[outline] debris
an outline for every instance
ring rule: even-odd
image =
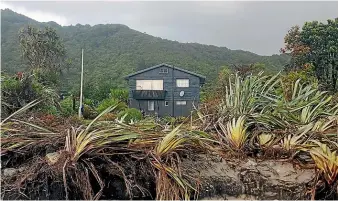
[[[58,152],[52,152],[54,153],[50,153],[46,154],[46,158],[49,165],[53,165],[58,161],[60,157],[60,153]]]

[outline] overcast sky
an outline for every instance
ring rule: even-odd
[[[166,2],[91,2],[78,1],[70,2],[44,2],[38,1],[32,2],[26,1],[22,2],[16,1],[4,1],[0,3],[0,8],[8,8],[32,18],[38,21],[54,21],[62,25],[88,24],[92,25],[109,23],[116,24],[124,24],[136,30],[160,37],[181,42],[194,42],[219,46],[223,46],[233,49],[239,49],[251,51],[263,55],[269,55],[278,53],[283,44],[283,38],[291,26],[296,25],[301,25],[306,21],[318,20],[319,21],[324,21],[338,17],[338,2],[292,2],[288,1],[280,2],[247,2],[239,1],[229,2],[193,1],[180,2],[176,1]]]

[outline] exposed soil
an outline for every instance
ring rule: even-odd
[[[271,160],[257,161],[253,159],[237,159],[225,160],[218,156],[199,154],[195,154],[187,158],[183,159],[181,166],[183,171],[191,175],[200,182],[199,194],[198,199],[205,200],[220,200],[229,199],[254,200],[258,199],[269,200],[267,199],[276,200],[287,199],[298,200],[311,199],[311,194],[309,190],[315,185],[317,175],[314,169],[302,169],[289,162],[283,161]],[[22,164],[17,160],[4,164],[1,171],[2,199],[50,199],[57,200],[66,198],[65,188],[62,175],[62,167],[56,163],[52,165],[46,162],[44,157],[37,156],[28,161],[22,160]],[[155,199],[156,195],[155,184],[155,179],[152,173],[152,169],[147,160],[143,159],[142,160],[124,157],[114,157],[114,165],[106,164],[99,159],[95,158],[91,160],[95,167],[104,185],[100,199],[107,200],[126,200],[133,199],[140,200]],[[82,189],[93,189],[92,195],[100,191],[100,185],[91,173],[86,181],[86,170],[82,167],[69,167],[67,171],[68,199],[84,199],[84,197],[90,198],[90,190],[87,191]],[[324,184],[319,186],[314,199],[338,199],[337,192],[328,192]],[[23,178],[27,178],[21,188],[17,188]],[[65,162],[60,158],[60,165]],[[122,166],[124,174],[120,171]]]
[[[25,156],[20,154],[8,153],[12,158],[7,157],[2,166],[1,173],[1,183],[2,199],[7,200],[27,199],[38,200],[65,200],[68,196],[68,199],[94,199],[90,196],[99,192],[101,188],[99,183],[92,173],[84,165],[66,165],[67,196],[66,194],[63,176],[63,167],[65,163],[65,156],[61,153],[56,163],[51,164],[46,157],[42,157],[38,155],[27,160]],[[110,164],[103,163],[101,159],[95,158],[90,161],[95,167],[99,177],[102,181],[104,187],[100,199],[107,200],[124,200],[135,199],[150,200],[156,197],[155,185],[153,176],[148,172],[152,170],[148,165],[147,161],[121,157],[116,157],[114,161],[115,166]],[[46,150],[40,150],[44,154]]]
[[[201,185],[199,199],[216,200],[232,199],[267,200],[290,200],[302,200],[311,199],[311,195],[309,191],[314,185],[316,174],[315,169],[301,169],[289,162],[274,160],[257,161],[253,159],[237,160],[231,160],[225,161],[219,157],[202,155],[196,155],[194,161],[188,160],[183,161],[182,166],[186,167],[189,173],[200,179]],[[314,199],[338,199],[337,192],[326,193],[323,194],[317,193]]]

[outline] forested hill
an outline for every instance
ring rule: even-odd
[[[58,33],[62,38],[67,51],[67,56],[70,62],[63,74],[64,79],[63,84],[71,88],[78,87],[79,72],[81,65],[81,49],[84,47],[85,85],[87,89],[96,89],[100,86],[110,87],[119,86],[126,86],[123,76],[135,71],[154,65],[161,63],[167,63],[182,67],[207,76],[207,82],[215,79],[221,66],[235,64],[247,64],[259,62],[264,63],[268,69],[276,71],[281,70],[283,65],[287,63],[288,59],[287,55],[260,56],[251,52],[239,50],[231,50],[225,47],[219,47],[194,43],[181,43],[160,38],[136,31],[124,25],[110,24],[90,26],[90,25],[61,26],[54,22],[42,23],[36,21],[25,16],[14,12],[8,9],[1,10],[1,28],[2,56],[1,61],[2,71],[13,73],[23,68],[23,62],[20,56],[20,48],[18,38],[18,33],[19,29],[29,24],[39,27],[50,26],[56,29]]]

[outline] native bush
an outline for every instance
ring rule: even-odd
[[[123,118],[124,122],[129,123],[133,121],[133,122],[138,121],[142,119],[142,114],[140,110],[133,108],[128,108],[124,110],[119,113],[118,116],[119,119]]]
[[[292,83],[291,88],[281,87],[281,94],[268,94],[264,97],[270,101],[264,108],[257,116],[258,122],[262,123],[270,127],[275,127],[286,128],[292,125],[299,126],[308,124],[313,123],[322,118],[327,118],[325,117],[336,115],[337,111],[338,104],[334,104],[331,100],[332,96],[328,95],[326,91],[320,91],[318,85],[307,83],[301,84],[299,79]],[[283,86],[282,80],[281,85]]]
[[[94,107],[95,103],[94,100],[88,98],[84,98],[83,103],[89,106]]]
[[[86,119],[94,119],[98,114],[98,113],[95,109],[88,105],[84,104],[83,113],[83,117]]]
[[[110,92],[109,96],[110,98],[119,100],[119,102],[122,102],[127,104],[128,98],[129,93],[127,89],[111,89]]]
[[[62,115],[67,117],[72,115],[76,114],[76,112],[73,108],[73,101],[71,96],[67,97],[60,101],[61,111]]]
[[[59,111],[61,110],[57,110],[59,109],[54,105],[45,105],[41,107],[40,110],[42,112],[49,115],[53,115],[56,116],[61,114],[63,113]]]
[[[96,108],[95,110],[99,113],[102,112],[109,107],[118,103],[118,100],[116,99],[109,98],[102,100]]]
[[[40,104],[41,108],[48,106],[56,106],[58,95],[54,89],[43,85],[39,83],[34,75],[27,74],[21,74],[16,76],[12,76],[4,75],[2,78],[1,83],[2,87],[1,92],[2,93],[1,98],[3,111],[8,114],[12,113],[14,111],[18,108],[20,108],[32,101],[37,99],[41,100]]]
[[[99,113],[103,112],[104,110],[113,105],[117,105],[116,109],[114,111],[118,112],[128,107],[127,106],[125,103],[121,102],[117,99],[112,98],[108,98],[103,100],[102,100],[96,108],[96,111]]]
[[[303,84],[308,84],[316,86],[318,86],[318,81],[316,77],[314,76],[312,70],[311,72],[311,68],[307,68],[309,69],[304,69],[291,71],[285,74],[281,75],[282,86],[277,89],[276,93],[280,94],[284,92],[285,97],[287,95],[291,96],[289,91],[291,91],[294,83],[298,80],[300,80],[300,83]]]
[[[263,71],[259,74],[254,76],[249,76],[242,78],[237,73],[234,75],[230,75],[227,83],[222,86],[223,94],[221,98],[221,102],[218,106],[218,112],[221,117],[227,116],[227,119],[244,115],[253,115],[258,112],[261,111],[264,106],[271,101],[262,97],[273,92],[276,86],[279,82],[278,74],[274,76],[263,76]]]
[[[202,104],[197,112],[199,119],[203,122],[202,126],[212,126],[218,122],[224,123],[233,118],[237,118],[243,115],[247,117],[247,125],[261,125],[267,128],[279,128],[283,129],[290,128],[297,128],[307,125],[312,125],[314,130],[321,131],[326,130],[333,125],[333,121],[332,116],[337,115],[338,111],[338,104],[331,100],[333,97],[326,92],[320,90],[320,86],[315,82],[315,78],[308,77],[306,80],[305,71],[287,75],[287,76],[279,74],[273,76],[260,74],[242,77],[237,74],[231,74],[227,76],[228,82],[219,82],[218,90],[223,90],[223,92],[217,92],[220,98],[216,103],[216,109],[210,106],[215,104],[213,99],[206,103],[207,107],[205,109]],[[285,79],[288,84],[283,84]]]

